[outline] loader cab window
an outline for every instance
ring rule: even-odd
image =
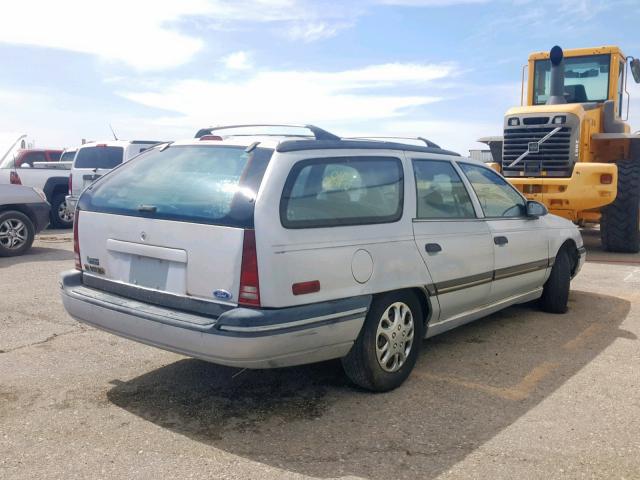
[[[565,57],[564,63],[565,67],[565,84],[564,95],[568,103],[603,102],[608,99],[610,67],[610,54],[573,57]],[[534,80],[533,105],[545,104],[550,95],[551,65],[550,60],[535,60],[534,73]]]
[[[618,84],[617,95],[618,93],[618,105],[617,112],[619,117],[622,117],[623,111],[624,89],[624,81],[625,69],[626,63],[620,61],[619,65]]]

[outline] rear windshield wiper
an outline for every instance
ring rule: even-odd
[[[154,205],[139,205],[138,210],[139,212],[156,213],[157,209],[158,208]]]

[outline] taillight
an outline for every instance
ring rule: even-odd
[[[79,223],[79,213],[80,209],[76,207],[74,215],[73,232],[74,250],[75,266],[76,270],[82,271],[82,264],[79,245],[78,225]]]
[[[259,283],[255,231],[253,230],[244,230],[244,234],[239,294],[238,304],[246,306],[259,307],[260,305]]]
[[[17,172],[15,171],[11,171],[10,174],[10,184],[18,185],[22,185],[21,180]]]
[[[73,186],[72,174],[69,175],[68,184],[68,191],[69,195],[72,195],[72,184]]]
[[[215,135],[202,135],[204,136],[200,137],[200,141],[222,141],[223,139],[222,137]]]

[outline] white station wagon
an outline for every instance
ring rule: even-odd
[[[566,312],[570,281],[584,263],[585,251],[579,231],[570,221],[548,214],[543,205],[526,200],[496,172],[475,161],[438,148],[383,141],[343,139],[311,125],[305,135],[234,134],[233,128],[200,130],[197,139],[156,146],[100,178],[80,196],[74,230],[76,269],[61,275],[63,305],[73,318],[126,338],[223,365],[248,368],[275,368],[341,358],[347,375],[358,385],[377,392],[398,387],[411,372],[424,339],[515,304],[537,300],[546,312]]]

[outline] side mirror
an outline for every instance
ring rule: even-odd
[[[636,83],[640,83],[640,59],[635,58],[631,61],[630,65],[631,71],[634,79]]]
[[[547,215],[548,213],[546,206],[539,202],[535,201],[527,201],[526,206],[526,211],[527,217],[536,218]]]

